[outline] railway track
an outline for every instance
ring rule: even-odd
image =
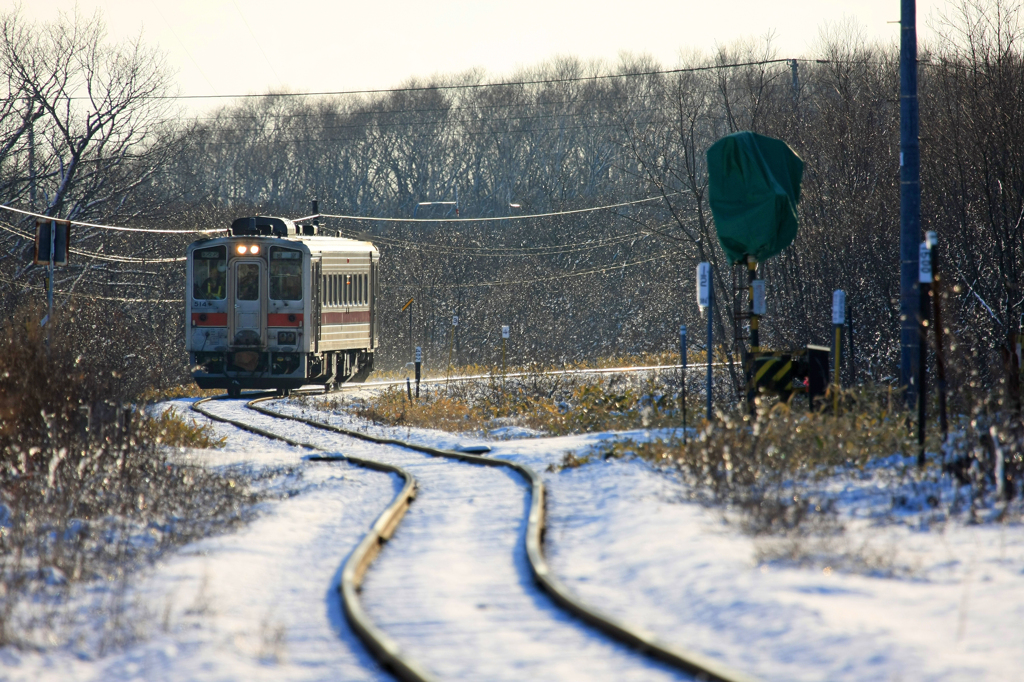
[[[682,364],[668,365],[619,367],[605,368],[591,368],[564,370],[548,370],[540,372],[507,372],[503,375],[492,374],[458,375],[447,377],[433,377],[421,379],[421,384],[433,384],[494,379],[500,376],[509,379],[537,376],[576,376],[622,374],[634,374],[648,372],[676,371],[682,369]],[[406,385],[405,379],[350,384],[346,383],[329,392],[339,393],[366,388],[381,388]],[[707,363],[689,363],[686,371],[707,370]],[[321,390],[305,388],[296,390],[296,394],[320,394]],[[712,368],[722,369],[728,367],[729,363],[717,362],[712,364]]]
[[[360,440],[370,448],[374,458],[343,456],[348,462],[401,476],[404,486],[345,563],[340,589],[343,608],[354,629],[381,663],[405,680],[434,680],[431,671],[446,677],[500,679],[500,670],[483,671],[433,655],[434,646],[420,646],[414,655],[391,638],[384,630],[410,633],[404,623],[431,628],[421,621],[432,618],[406,603],[400,604],[402,613],[390,618],[395,605],[379,595],[374,601],[379,620],[389,620],[388,627],[374,624],[360,600],[360,588],[370,564],[395,532],[417,494],[417,482],[410,470],[419,470],[436,497],[421,505],[434,528],[418,519],[404,544],[417,545],[409,551],[421,557],[445,552],[446,538],[437,538],[437,521],[444,519],[444,527],[465,526],[468,515],[479,528],[468,528],[463,543],[480,543],[483,551],[491,551],[489,536],[505,539],[503,550],[522,557],[523,568],[559,608],[660,663],[634,670],[622,658],[636,655],[604,644],[603,659],[592,651],[581,651],[578,658],[594,674],[602,665],[611,664],[611,679],[677,679],[678,672],[700,680],[745,680],[749,677],[727,669],[701,655],[663,644],[650,634],[620,622],[579,600],[551,571],[544,556],[544,484],[536,472],[521,464],[472,454],[438,449],[371,435],[268,409],[260,404],[275,398],[271,396],[248,401],[246,407],[274,423],[285,419],[350,443]],[[558,648],[575,646],[594,648],[593,642],[565,632],[566,618],[530,615],[530,622],[518,629],[502,622],[494,636],[508,635],[520,647],[538,648],[538,643],[549,638]],[[506,585],[479,585],[473,596],[484,600],[477,607],[513,611],[537,597],[524,590],[508,589],[510,584],[523,583],[522,576],[502,565]],[[258,434],[317,451],[339,450],[258,426],[247,420],[223,416],[206,408],[211,399],[195,402],[194,409],[206,416]],[[392,583],[391,593],[408,584],[410,598],[429,590],[410,566],[411,554],[373,571]],[[471,496],[454,510],[444,506],[446,480],[453,469],[469,464],[478,472]],[[516,486],[502,470],[511,473],[525,485],[525,521],[514,518]],[[547,675],[527,667],[505,678],[522,679]],[[442,624],[457,636],[471,636],[449,617]],[[467,590],[457,585],[445,585],[464,597]],[[486,500],[486,504],[473,506],[478,496]],[[318,455],[310,460],[340,458]],[[444,582],[443,560],[438,580]],[[468,620],[482,621],[474,613]]]

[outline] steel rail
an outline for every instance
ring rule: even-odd
[[[310,461],[346,461],[365,468],[399,475],[405,481],[402,489],[378,517],[344,564],[338,589],[344,611],[352,628],[378,661],[405,682],[434,682],[435,678],[402,651],[396,642],[374,624],[365,611],[359,598],[360,585],[369,566],[379,553],[383,544],[390,540],[416,495],[417,485],[413,476],[400,467],[376,461],[349,456],[310,456]],[[323,447],[300,441],[212,413],[200,406],[207,401],[224,399],[228,396],[216,396],[195,401],[190,408],[196,412],[212,420],[232,425],[243,430],[299,447],[326,453]],[[251,400],[246,406],[259,411],[264,411],[252,405],[257,401],[274,399],[275,395]]]
[[[561,370],[546,370],[542,372],[506,372],[504,378],[519,378],[535,376],[567,376],[605,374],[623,374],[673,370],[682,369],[682,364],[672,365],[640,366]],[[341,393],[366,388],[382,388],[407,385],[404,379],[342,384],[333,391],[325,391],[322,393]],[[443,376],[420,379],[422,384],[432,384],[487,379],[498,379],[503,375],[495,373],[488,374]],[[316,395],[319,391],[305,387],[295,389],[295,394]],[[691,370],[706,369],[708,363],[689,363],[686,367]],[[712,368],[728,367],[729,363],[714,362]]]
[[[397,446],[434,456],[487,466],[510,468],[522,476],[531,485],[531,499],[525,543],[528,558],[535,580],[552,598],[556,604],[594,627],[650,656],[692,675],[699,680],[718,682],[752,682],[755,678],[728,668],[700,653],[672,646],[658,640],[654,634],[622,622],[585,603],[557,578],[548,565],[543,550],[545,527],[545,486],[540,476],[531,467],[511,461],[426,446],[386,437],[381,437],[297,416],[277,412],[253,403],[276,399],[270,396],[247,403],[249,408],[268,416],[292,420],[314,427],[372,443]]]

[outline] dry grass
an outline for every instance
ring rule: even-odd
[[[258,495],[251,490],[247,475],[222,473],[198,467],[177,466],[168,460],[167,446],[207,447],[219,444],[210,431],[167,412],[155,418],[145,418],[127,387],[130,365],[112,364],[111,356],[76,354],[62,338],[73,329],[57,325],[52,352],[46,354],[35,315],[21,311],[0,333],[0,645],[43,646],[54,637],[50,628],[73,583],[101,578],[113,585],[123,585],[126,575],[169,548],[232,526],[250,517]],[[113,589],[106,622],[118,624],[123,605]],[[136,625],[124,623],[126,633]]]
[[[679,352],[668,350],[655,353],[651,352],[634,355],[607,356],[589,360],[559,364],[547,364],[533,363],[525,365],[508,365],[505,369],[506,374],[540,374],[565,370],[579,370],[606,369],[624,367],[675,365],[679,363]],[[460,378],[474,376],[500,376],[502,371],[500,366],[479,364],[454,365],[449,369],[442,366],[423,366],[421,375],[423,379]],[[374,370],[372,377],[374,381],[403,380],[414,375],[411,367],[403,367],[398,369]],[[706,352],[690,350],[688,354],[688,361],[693,364],[705,363]],[[716,353],[715,362],[727,361],[724,352]]]
[[[717,491],[748,487],[768,477],[788,480],[796,476],[826,476],[838,466],[860,467],[871,458],[895,454],[910,455],[917,452],[916,438],[907,430],[907,412],[895,410],[886,390],[864,387],[843,391],[839,415],[831,413],[831,399],[823,401],[821,409],[811,410],[785,403],[760,404],[756,418],[739,409],[718,412],[716,421],[702,424],[695,438],[684,439],[681,434],[640,444],[614,444],[612,455],[624,447],[647,460],[672,464],[683,469],[692,483]],[[933,451],[941,445],[934,429],[925,445]]]
[[[201,389],[194,383],[183,384],[159,389],[153,388],[149,388],[143,391],[138,398],[139,402],[146,404],[184,398],[196,398],[207,397],[221,394],[224,391],[217,389]]]
[[[821,543],[807,539],[841,535],[834,497],[825,491],[831,476],[866,476],[865,464],[880,458],[900,457],[882,484],[890,492],[892,509],[939,517],[980,510],[993,503],[995,452],[1004,454],[1007,492],[1016,492],[1024,479],[1024,426],[998,395],[986,395],[965,414],[951,416],[954,435],[943,447],[934,424],[934,404],[925,450],[944,454],[921,471],[913,464],[919,449],[910,413],[902,409],[901,395],[886,386],[863,386],[838,392],[838,411],[834,413],[832,392],[813,410],[807,410],[805,396],[783,404],[772,398],[759,398],[756,419],[735,405],[718,402],[714,422],[701,421],[684,437],[677,400],[678,382],[675,372],[652,373],[642,376],[548,376],[537,368],[523,376],[505,380],[495,373],[482,382],[452,382],[449,386],[426,387],[419,400],[410,400],[404,387],[382,391],[349,405],[335,399],[324,406],[351,410],[356,414],[379,423],[485,434],[499,427],[515,425],[554,435],[664,427],[669,435],[649,439],[611,441],[594,452],[570,453],[548,470],[557,471],[611,458],[636,456],[678,475],[694,498],[737,513],[740,525],[750,534],[789,541],[764,551],[792,559],[801,551],[822,554]],[[880,573],[903,571],[894,565],[886,567],[864,548],[847,548],[836,554],[838,563]],[[936,509],[941,477],[950,473],[962,484],[948,509]],[[649,365],[676,360],[668,353],[665,357],[615,358],[594,364],[616,366],[633,363]],[[703,408],[703,397],[691,395],[691,416],[697,403]]]
[[[139,429],[142,436],[146,441],[165,446],[181,448],[221,448],[226,444],[227,438],[223,437],[217,438],[212,425],[208,424],[199,425],[194,419],[187,419],[171,408],[164,410],[158,417],[143,416]]]
[[[521,376],[502,379],[501,374],[490,374],[486,380],[472,383],[454,382],[445,386],[424,386],[419,399],[410,401],[405,387],[393,387],[353,404],[356,415],[387,425],[428,427],[454,432],[486,432],[500,425],[514,424],[552,435],[651,427],[674,426],[678,422],[677,405],[671,396],[674,377],[653,375],[642,379],[626,376],[546,375],[546,368],[535,367]],[[324,407],[337,409],[345,407],[345,400],[335,398],[322,403]]]
[[[831,501],[812,485],[842,470],[860,470],[870,459],[897,454],[908,456],[917,453],[917,441],[907,429],[906,412],[895,411],[887,391],[866,387],[842,392],[840,414],[831,413],[831,400],[823,401],[822,408],[814,411],[784,403],[760,406],[756,418],[739,409],[719,412],[717,421],[702,424],[695,436],[685,437],[680,433],[643,442],[619,441],[606,444],[598,454],[603,458],[635,456],[677,472],[697,498],[742,511],[744,529],[753,534],[771,534],[811,528],[810,520],[835,516]],[[927,444],[934,451],[940,444],[933,434]]]

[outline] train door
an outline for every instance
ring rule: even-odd
[[[379,294],[379,281],[378,263],[372,260],[372,254],[371,257],[370,282],[369,290],[370,294],[370,320],[371,348],[377,348],[379,344],[377,301]]]
[[[234,346],[262,347],[265,334],[264,323],[266,316],[262,308],[265,275],[262,260],[247,261],[236,261],[233,265],[233,280],[231,290],[233,302],[230,333]]]
[[[311,294],[310,298],[311,316],[310,332],[312,336],[312,342],[310,346],[312,352],[319,352],[319,343],[321,336],[321,303],[322,299],[321,282],[321,261],[318,259],[311,261],[311,269],[310,286]]]

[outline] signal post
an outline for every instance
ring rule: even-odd
[[[71,221],[51,219],[37,218],[34,255],[34,264],[48,266],[48,313],[39,324],[47,328],[46,345],[49,353],[51,341],[54,298],[54,280],[55,266],[67,266],[68,258]]]

